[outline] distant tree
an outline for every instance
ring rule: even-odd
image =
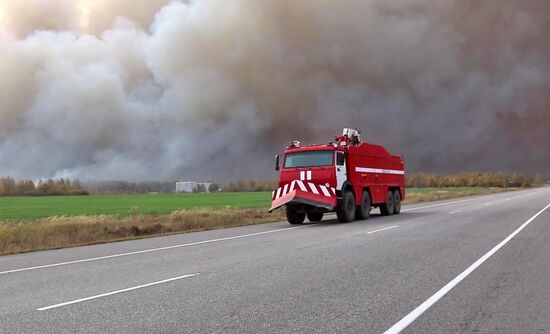
[[[543,185],[543,181],[540,175],[536,174],[534,177],[533,181],[533,185],[536,186],[541,186]]]

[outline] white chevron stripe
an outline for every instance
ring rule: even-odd
[[[311,192],[319,196],[321,191],[324,196],[329,197],[336,196],[336,189],[333,187],[328,187],[324,185],[317,185],[308,181],[306,187],[306,183],[301,180],[293,180],[292,182],[283,186],[278,188],[277,190],[272,192],[272,196],[273,200],[275,200],[297,189],[296,184],[300,190],[306,192]]]
[[[318,192],[316,185],[315,187],[315,184],[311,183],[308,183],[308,184],[311,189],[313,193],[318,195],[319,194],[319,190]]]

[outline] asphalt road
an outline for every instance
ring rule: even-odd
[[[407,333],[550,333],[550,188],[544,188],[442,202],[429,203],[405,207],[401,215],[386,217],[376,215],[369,220],[343,224],[328,220],[320,224],[308,224],[295,228],[284,222],[59,250],[0,257],[0,333],[105,333],[381,333],[403,329]]]

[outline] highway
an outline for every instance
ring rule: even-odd
[[[330,217],[321,223],[292,226],[284,222],[209,231],[0,257],[0,333],[358,333],[487,333],[550,333],[550,187],[520,191],[404,206],[401,215],[382,217],[375,211],[370,220],[339,224]]]

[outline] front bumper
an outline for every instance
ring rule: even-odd
[[[337,201],[336,192],[335,188],[309,182],[298,180],[293,180],[293,181],[279,188],[272,193],[272,205],[268,212],[270,212],[286,204],[296,203],[310,205],[322,208],[331,211],[336,207]]]

